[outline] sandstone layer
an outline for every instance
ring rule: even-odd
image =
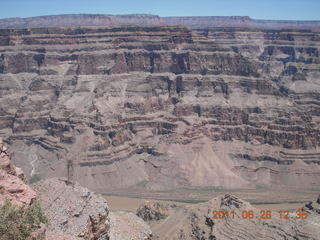
[[[97,191],[104,192],[111,189],[128,188],[132,187],[156,190],[184,187],[250,188],[261,187],[319,188],[320,176],[320,83],[319,30],[251,30],[240,28],[223,28],[191,29],[184,27],[155,26],[151,27],[127,26],[119,27],[47,28],[27,29],[4,29],[0,31],[0,134],[11,147],[13,161],[25,170],[28,178],[35,176],[42,178],[61,176]]]

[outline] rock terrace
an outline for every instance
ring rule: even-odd
[[[115,27],[4,29],[0,30],[0,134],[12,148],[14,162],[25,170],[27,177],[36,176],[43,178],[61,176],[78,181],[82,185],[101,192],[112,189],[134,187],[155,190],[189,186],[229,188],[279,187],[294,188],[316,188],[320,179],[319,125],[320,119],[320,64],[319,52],[320,36],[318,30],[266,30],[238,28],[220,28],[192,29],[181,26],[121,26]]]

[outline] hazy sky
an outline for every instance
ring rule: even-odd
[[[114,14],[145,13],[154,14],[162,16],[248,16],[258,19],[273,19],[296,20],[320,20],[320,0],[0,0],[0,18],[17,17],[26,17],[44,15],[60,14],[79,13],[95,13]]]

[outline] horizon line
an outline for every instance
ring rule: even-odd
[[[0,20],[11,19],[22,19],[33,18],[55,16],[76,15],[91,15],[112,16],[119,16],[142,15],[146,15],[153,16],[161,18],[171,18],[178,17],[176,18],[189,17],[219,17],[223,18],[232,17],[244,18],[248,18],[252,20],[273,21],[289,21],[295,22],[293,21],[306,22],[320,22],[320,19],[311,19],[307,20],[297,19],[280,19],[252,18],[251,16],[241,15],[187,15],[167,16],[162,16],[157,14],[149,13],[138,13],[118,14],[98,13],[62,13],[60,14],[56,14],[40,15],[24,17],[10,17],[0,18]]]

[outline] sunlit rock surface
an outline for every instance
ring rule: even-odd
[[[278,211],[270,211],[268,219],[264,219],[263,211],[254,207],[249,203],[231,195],[224,195],[213,199],[206,203],[194,204],[182,206],[166,205],[161,206],[168,209],[168,215],[164,219],[148,221],[152,228],[154,239],[169,240],[208,239],[212,240],[217,239],[247,239],[259,240],[268,239],[310,239],[315,240],[319,238],[320,230],[319,222],[320,215],[308,213],[306,219],[296,219],[298,210],[289,212],[288,219],[284,219],[284,214],[280,215]],[[146,203],[140,207],[138,213],[145,216],[150,215],[149,207],[151,203]],[[226,214],[220,218],[218,214],[213,215],[213,211],[219,212],[221,210]],[[248,215],[250,211],[252,218]]]
[[[182,26],[171,27],[122,26],[109,27],[9,29],[0,30],[0,134],[10,146],[13,161],[26,172],[27,177],[36,176],[41,179],[60,176],[77,181],[82,185],[101,192],[113,189],[133,187],[151,190],[161,190],[187,186],[229,188],[279,187],[294,188],[317,188],[320,181],[320,156],[319,145],[320,97],[319,32],[315,30],[252,30],[241,28],[190,29]]]

